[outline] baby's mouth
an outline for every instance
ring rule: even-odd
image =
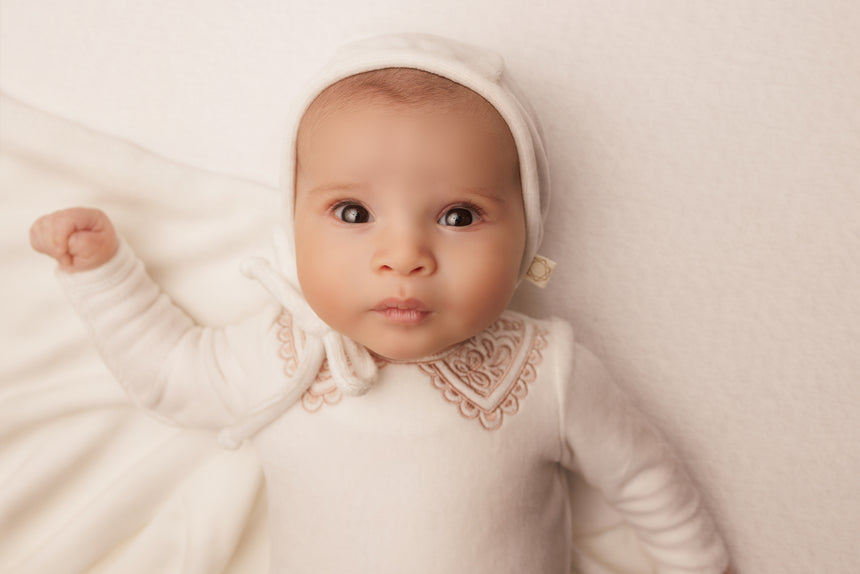
[[[377,303],[373,310],[392,322],[407,325],[418,324],[425,320],[431,313],[430,308],[421,301],[414,298],[404,299],[392,298],[388,298]]]

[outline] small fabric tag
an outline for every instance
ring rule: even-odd
[[[542,289],[548,284],[551,275],[556,265],[556,262],[540,255],[535,255],[526,274],[527,279]]]

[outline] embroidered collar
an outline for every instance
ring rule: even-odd
[[[542,359],[542,351],[546,346],[546,332],[532,322],[512,313],[506,313],[483,332],[462,343],[433,356],[417,361],[391,361],[374,355],[378,369],[382,369],[391,364],[414,364],[440,393],[443,399],[457,408],[461,416],[478,421],[484,429],[493,430],[500,428],[506,415],[510,416],[519,411],[520,403],[528,394],[530,385],[536,380],[536,370]],[[309,413],[319,412],[323,407],[337,405],[345,397],[332,379],[327,363],[324,362],[314,382],[301,397],[302,407]],[[304,335],[295,327],[291,316],[285,312],[279,318],[280,357],[284,362],[284,371],[289,377],[295,372]]]

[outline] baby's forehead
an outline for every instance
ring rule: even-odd
[[[496,148],[511,166],[515,177],[519,179],[519,160],[515,141],[508,125],[497,109],[478,93],[448,78],[426,71],[409,68],[387,68],[348,76],[326,87],[310,104],[301,118],[296,136],[295,163],[296,170],[301,170],[313,134],[330,120],[336,123],[342,112],[350,112],[368,106],[384,106],[387,110],[400,108],[406,112],[418,110],[443,113],[455,112],[472,124],[479,127],[480,132],[490,134],[501,146]]]
[[[509,132],[507,124],[495,108],[476,92],[445,77],[426,71],[409,68],[386,68],[352,75],[333,83],[320,92],[303,114],[299,127],[299,140],[304,128],[317,123],[341,111],[367,104],[375,104],[401,106],[408,108],[420,108],[437,109],[456,108],[465,109],[470,115],[491,120],[504,132]]]

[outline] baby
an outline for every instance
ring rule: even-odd
[[[534,118],[495,54],[440,38],[413,35],[376,38],[346,46],[312,84],[296,111],[284,174],[287,232],[278,244],[279,266],[252,259],[242,269],[269,289],[276,302],[244,323],[224,328],[199,327],[162,292],[102,212],[78,207],[39,218],[30,231],[33,247],[59,261],[59,280],[89,327],[107,365],[136,402],[183,425],[220,429],[221,444],[234,448],[249,438],[262,459],[268,487],[272,573],[568,573],[572,562],[570,491],[578,473],[630,523],[658,573],[723,573],[729,563],[724,545],[692,484],[665,443],[620,394],[597,359],[575,341],[568,325],[558,320],[536,320],[506,309],[519,282],[533,273],[549,196],[546,164]]]

